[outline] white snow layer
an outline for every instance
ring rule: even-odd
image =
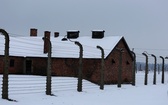
[[[75,41],[77,41],[81,43],[83,47],[83,58],[101,58],[101,52],[97,47],[97,46],[101,46],[104,49],[105,55],[106,58],[108,55],[113,49],[122,37],[123,36],[113,36],[105,37],[101,39],[92,39],[91,37],[87,36],[80,37],[76,39],[72,39],[68,41],[62,41],[63,36],[60,36],[55,38],[53,37],[50,38],[52,45],[52,57],[67,58],[79,58],[79,46],[75,45],[74,42]],[[9,54],[11,56],[36,57],[47,57],[47,54],[44,54],[43,51],[44,42],[41,37],[37,36],[39,37],[10,37]],[[0,55],[4,55],[4,45],[5,41],[4,36],[0,35]],[[72,40],[73,42],[71,42]]]
[[[98,86],[89,82],[85,80],[83,80],[83,91],[78,93],[76,89],[77,85],[77,80],[76,78],[64,77],[52,77],[52,93],[56,96],[51,96],[45,95],[45,85],[46,77],[42,76],[38,76],[12,75],[9,76],[9,98],[14,99],[18,102],[13,102],[2,99],[0,99],[0,105],[167,105],[168,103],[168,74],[166,71],[165,76],[165,83],[161,85],[161,73],[157,75],[157,84],[153,86],[153,72],[149,72],[148,77],[148,85],[144,85],[144,72],[138,72],[136,75],[136,86],[128,85],[122,85],[122,87],[117,89],[117,85],[105,85],[105,86],[104,90],[100,90]],[[22,90],[21,86],[25,87],[29,87],[28,89]],[[0,75],[0,83],[2,83],[2,75]],[[0,91],[1,93],[1,89],[0,87]]]

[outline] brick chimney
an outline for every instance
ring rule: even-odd
[[[49,44],[47,40],[44,40],[44,53],[48,53],[48,45],[49,47],[48,43]],[[49,31],[45,31],[44,33],[44,37],[49,39],[50,41],[50,32]]]
[[[37,36],[37,29],[33,28],[31,28],[30,31],[30,36]]]
[[[100,39],[104,37],[104,32],[106,31],[102,30],[92,30],[92,38],[95,39]]]
[[[67,32],[67,38],[71,39],[75,39],[79,37],[79,35],[80,31],[76,30],[70,30],[68,31]]]
[[[54,37],[58,37],[59,36],[59,32],[54,32]]]

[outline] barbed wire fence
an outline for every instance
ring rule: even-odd
[[[45,94],[46,88],[46,76],[42,76],[26,75],[16,75],[10,74],[9,77],[9,96],[15,97],[16,95],[37,94]],[[59,77],[55,76],[53,77],[52,78],[52,93],[55,93],[63,91],[74,91],[74,93],[77,89],[77,78],[69,77]],[[86,80],[83,80],[83,89],[99,89],[99,87],[98,85],[94,85]],[[0,75],[0,84],[2,84],[2,75]],[[0,88],[1,92],[3,91]]]
[[[18,75],[10,75],[9,73],[9,88],[8,90],[10,95],[30,94],[39,93],[44,93],[46,90],[46,77],[43,77],[39,78],[38,76],[34,76],[30,75],[29,76],[25,75],[24,76]],[[18,37],[22,39],[20,40],[18,40],[16,34],[14,36],[13,34],[9,37],[12,37],[12,41],[13,40],[20,43],[12,43],[13,45],[13,47],[9,49],[14,51],[12,51],[12,54],[16,54],[16,55],[24,53],[19,51],[21,51],[25,49],[28,50],[32,50],[36,52],[37,51],[41,50],[42,47],[43,49],[42,45],[34,43],[30,43],[28,40],[23,37]],[[74,79],[68,79],[62,78],[64,79],[56,79],[52,80],[52,90],[53,92],[58,91],[72,90],[76,90],[77,86],[77,77],[74,81]],[[95,86],[91,85],[92,84],[85,80],[83,80],[83,85],[84,89],[91,89],[96,87],[97,89],[98,87],[96,84]],[[1,48],[5,47],[3,41],[1,41],[0,44]],[[39,57],[39,54],[32,52],[34,53],[30,53],[30,51],[28,54],[34,55],[38,55]],[[36,40],[40,41],[43,39],[36,39]],[[76,52],[72,49],[71,48],[72,52]],[[90,56],[94,55],[93,52]],[[27,52],[23,52],[25,53],[28,53]],[[2,48],[1,51],[3,51]],[[13,50],[14,48],[16,50]]]
[[[16,96],[14,95],[31,94],[38,94],[36,93],[44,94],[46,90],[46,76],[42,76],[26,75],[11,75],[10,73],[9,78],[9,95]],[[76,91],[77,87],[77,78],[61,77],[52,77],[52,81],[51,83],[52,89],[51,87],[53,93],[60,91]],[[13,53],[18,54],[20,54],[20,49],[29,49],[37,51],[41,50],[41,45],[33,43],[27,42],[27,41],[23,36],[22,41],[21,41],[17,39],[16,35],[11,35],[14,39],[23,43],[24,43],[24,47],[23,45],[18,45],[13,47],[16,49]],[[94,84],[83,79],[83,89],[97,89],[100,87],[97,85],[92,85]],[[145,81],[142,79],[144,75],[144,71],[143,68],[145,67],[142,67],[142,71],[140,71],[141,75],[138,75],[140,76],[136,78],[141,78],[140,82]],[[153,76],[153,71],[150,71],[149,74],[149,83],[152,84]],[[96,55],[94,54],[98,54],[94,52],[88,52],[88,55],[91,56]],[[136,54],[138,58],[143,59],[145,58],[141,55],[143,54]],[[0,74],[0,84],[2,84],[2,77]],[[160,83],[160,77],[157,78],[157,83]],[[0,46],[3,46],[4,48],[4,43],[2,42],[0,42]],[[92,49],[92,46],[87,46],[88,49]],[[34,55],[39,55],[36,53],[31,53]],[[31,45],[36,45],[36,47],[34,46],[28,47]],[[72,52],[76,52],[72,49],[71,50]],[[2,48],[0,51],[3,51]],[[109,49],[104,49],[107,50],[111,50]],[[40,41],[43,39],[39,40]],[[154,58],[149,58],[152,59]],[[159,58],[158,56],[157,58]]]
[[[9,97],[11,97],[13,98],[18,95],[35,94],[45,94],[46,88],[46,76],[42,76],[28,75],[16,75],[10,74],[9,77]],[[77,92],[77,78],[73,77],[63,77],[53,76],[52,79],[52,86],[51,90],[54,95],[58,95],[55,93],[59,92],[64,91],[72,91]],[[97,90],[99,89],[99,85],[94,84],[86,80],[83,80],[83,91],[85,91],[89,89],[94,90],[96,89]],[[143,85],[144,83],[144,75],[145,75],[144,71],[138,71],[136,75],[136,85],[139,86]],[[151,70],[148,75],[148,85],[153,85],[153,73]],[[161,84],[161,74],[157,74],[157,80],[156,85]],[[168,77],[167,79],[168,73],[168,72],[164,72],[166,73],[165,80],[165,84],[167,84],[168,82]],[[0,84],[2,84],[2,75],[0,75]],[[1,87],[0,92],[0,93],[2,92]],[[114,85],[113,83],[112,87]]]
[[[45,90],[46,79],[45,81],[46,77],[36,76],[20,75],[9,75],[9,94],[12,95],[30,94],[39,93],[44,93],[46,89]]]

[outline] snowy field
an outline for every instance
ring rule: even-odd
[[[149,72],[148,77],[148,84],[146,87],[144,84],[144,73],[139,71],[136,75],[136,86],[128,85],[122,85],[122,87],[117,89],[117,85],[105,85],[105,89],[100,91],[99,86],[98,86],[89,82],[85,80],[83,80],[83,91],[81,92],[77,92],[77,79],[75,78],[63,77],[52,77],[52,92],[55,96],[51,96],[45,95],[45,84],[46,78],[43,76],[39,76],[17,75],[10,75],[9,78],[9,98],[17,101],[18,102],[8,101],[1,98],[0,99],[0,105],[167,105],[168,103],[168,74],[166,71],[165,76],[165,83],[161,85],[161,74],[157,74],[157,84],[153,86],[153,72]],[[2,84],[2,75],[0,75],[0,84]],[[1,89],[0,87],[0,91],[2,95]]]

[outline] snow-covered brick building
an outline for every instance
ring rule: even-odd
[[[67,32],[67,37],[71,40],[63,41],[64,36],[60,36],[56,31],[54,36],[50,36],[50,31],[44,31],[44,36],[49,38],[51,42],[52,46],[52,53],[51,68],[53,76],[64,76],[77,77],[78,72],[79,60],[79,46],[75,45],[74,40],[80,42],[83,48],[83,57],[82,61],[83,67],[82,65],[83,78],[91,81],[95,83],[99,84],[100,79],[101,61],[101,51],[96,46],[101,46],[104,50],[104,58],[105,62],[104,75],[104,83],[109,84],[117,83],[118,77],[118,72],[120,64],[119,62],[120,56],[121,51],[118,49],[122,49],[122,67],[121,65],[122,71],[122,83],[131,83],[132,81],[133,62],[133,58],[129,48],[123,36],[104,36],[104,30],[93,30],[92,35],[84,36],[79,36],[79,31],[72,30]],[[30,29],[30,36],[28,37],[14,36],[10,36],[9,53],[9,73],[20,74],[42,75],[46,75],[47,65],[47,52],[48,46],[46,42],[42,40],[42,36],[37,36],[37,29]],[[5,40],[3,35],[0,35],[0,73],[3,73],[3,68],[4,64],[3,60],[4,56],[4,47]]]

